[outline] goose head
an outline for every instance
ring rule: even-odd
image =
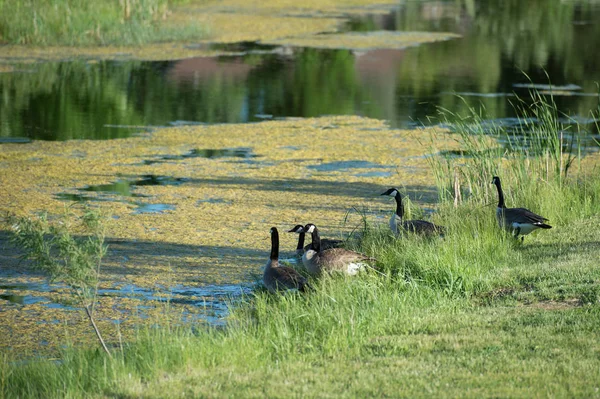
[[[385,192],[379,195],[385,195],[393,197],[396,197],[399,193],[397,189],[395,188],[390,188]]]
[[[293,233],[297,233],[299,234],[301,233],[305,233],[304,227],[301,225],[297,225],[287,232]]]
[[[498,176],[494,176],[492,180],[491,184],[495,184],[496,185],[500,184],[500,178]]]
[[[304,232],[310,234],[311,234],[315,231],[316,227],[314,224],[310,223],[304,227]]]

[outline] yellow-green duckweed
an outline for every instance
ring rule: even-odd
[[[299,47],[306,47],[336,49],[342,48],[356,50],[385,49],[399,49],[425,43],[447,40],[461,36],[451,33],[415,32],[400,32],[376,31],[375,32],[357,33],[353,32],[345,33],[322,35],[313,35],[305,37],[298,37],[288,38],[271,41],[262,41],[266,44],[275,44]]]

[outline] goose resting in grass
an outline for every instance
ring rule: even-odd
[[[304,245],[306,232],[304,230],[304,226],[300,225],[296,225],[295,227],[288,231],[289,232],[299,233],[298,245],[297,243],[296,254],[301,256],[310,248],[312,248],[312,243],[310,244]],[[341,246],[343,242],[342,240],[321,239],[321,249],[324,250],[332,248],[336,248]]]
[[[396,201],[396,210],[389,221],[390,228],[395,235],[399,235],[402,230],[427,236],[443,235],[445,231],[445,228],[424,220],[403,220],[404,214],[404,208],[402,202],[402,196],[396,188],[391,188],[381,194],[394,197]]]
[[[497,188],[499,200],[496,212],[496,216],[500,227],[510,232],[517,238],[521,235],[521,239],[523,240],[524,236],[539,228],[546,229],[552,228],[553,227],[545,223],[548,219],[536,214],[525,208],[506,208],[504,201],[503,192],[501,186],[500,178],[494,175],[492,182]]]
[[[360,271],[370,267],[367,262],[372,262],[376,260],[365,255],[349,250],[342,248],[331,248],[324,251],[321,246],[321,241],[317,227],[313,224],[307,224],[304,229],[305,233],[310,233],[312,238],[312,243],[310,248],[306,251],[302,257],[303,264],[310,273],[314,275],[320,275],[323,271],[330,272],[342,272],[351,275],[355,275]]]
[[[270,231],[271,237],[271,251],[270,258],[266,265],[263,276],[263,282],[266,288],[272,293],[279,291],[294,290],[305,291],[311,286],[309,286],[306,278],[301,275],[295,270],[289,267],[279,265],[278,257],[279,253],[279,236],[276,228],[272,227]]]

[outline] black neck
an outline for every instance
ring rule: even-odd
[[[270,259],[273,260],[278,260],[279,248],[279,238],[277,229],[273,228],[271,235],[271,250]]]
[[[497,188],[499,200],[498,205],[499,208],[505,208],[504,198],[503,193],[499,179],[495,179],[495,184]]]
[[[398,191],[396,195],[395,194],[396,205],[397,203],[396,214],[397,216],[402,219],[404,214],[404,208],[402,202],[401,194]]]
[[[297,248],[297,250],[302,250],[304,247],[305,237],[305,233],[303,232],[301,233],[299,233],[299,238]]]
[[[311,235],[312,239],[312,244],[313,250],[317,251],[315,252],[320,252],[321,246],[321,242],[318,230],[315,226],[314,228]]]

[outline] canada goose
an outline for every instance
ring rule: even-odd
[[[301,275],[295,270],[289,267],[279,265],[278,257],[279,253],[279,237],[277,228],[273,227],[270,229],[271,239],[271,251],[270,258],[266,265],[263,276],[263,282],[265,286],[270,292],[274,293],[278,291],[291,290],[296,289],[300,291],[304,291],[310,287],[308,284],[307,279]]]
[[[439,235],[443,235],[445,231],[444,226],[439,226],[427,221],[421,220],[403,220],[404,212],[404,208],[402,202],[402,196],[396,188],[391,188],[380,195],[387,195],[395,198],[397,207],[389,222],[390,228],[395,235],[400,234],[400,228],[407,231],[428,236]]]
[[[505,206],[503,192],[501,186],[500,178],[498,176],[494,176],[492,182],[497,188],[499,200],[496,212],[496,216],[500,227],[512,232],[516,239],[520,234],[523,241],[524,236],[539,228],[548,229],[553,227],[543,222],[549,220],[524,208],[506,208]]]
[[[298,244],[296,250],[296,254],[302,256],[308,249],[312,247],[312,243],[304,246],[305,236],[306,234],[304,230],[304,226],[300,225],[296,225],[296,226],[287,232],[293,232],[299,234]],[[340,246],[344,242],[341,240],[321,239],[321,249],[324,250],[331,248],[335,248]]]
[[[302,257],[303,264],[310,273],[314,275],[319,275],[324,271],[336,271],[343,272],[349,275],[356,275],[359,271],[369,267],[366,262],[371,261],[375,261],[375,259],[353,251],[342,248],[331,248],[324,251],[321,246],[321,241],[317,227],[313,224],[307,224],[304,229],[305,233],[310,233],[312,237],[312,243],[310,248],[306,251]]]

